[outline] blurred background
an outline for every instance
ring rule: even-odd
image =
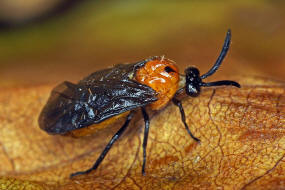
[[[213,78],[227,75],[229,80],[232,75],[258,75],[281,80],[285,80],[285,56],[284,52],[285,36],[285,2],[281,0],[240,0],[236,1],[220,0],[193,0],[169,1],[147,0],[129,1],[61,0],[0,0],[0,86],[12,86],[48,83],[57,83],[64,80],[76,81],[90,73],[117,63],[134,62],[156,55],[163,55],[177,62],[182,72],[187,65],[194,65],[199,67],[202,73],[206,72],[214,63],[220,51],[228,28],[232,29],[232,39],[231,48],[227,57],[219,72]]]

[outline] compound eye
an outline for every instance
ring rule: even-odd
[[[190,76],[193,77],[199,77],[200,75],[200,73],[198,69],[194,67],[187,67],[189,68],[185,69],[185,74],[190,77]]]
[[[167,73],[174,72],[175,72],[171,67],[167,66],[166,65],[165,70]]]
[[[192,97],[197,97],[200,93],[200,86],[195,86],[191,84],[187,84],[189,85],[186,85],[185,91],[186,89],[186,94]]]

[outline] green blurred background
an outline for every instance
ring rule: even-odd
[[[182,72],[187,65],[197,65],[203,74],[212,66],[220,51],[227,29],[232,28],[232,42],[230,51],[224,63],[214,78],[227,75],[229,80],[232,75],[258,75],[278,79],[285,80],[285,56],[284,52],[285,32],[285,1],[279,0],[239,0],[235,1],[217,0],[162,1],[154,0],[120,1],[74,1],[66,7],[67,1],[59,0],[1,0],[0,8],[0,86],[23,85],[49,83],[57,83],[64,80],[76,81],[90,73],[117,63],[138,61],[153,55],[163,55],[177,62]]]

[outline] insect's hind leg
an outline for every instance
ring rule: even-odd
[[[149,122],[149,117],[145,109],[145,108],[142,107],[141,110],[144,118],[145,124],[144,136],[143,143],[143,160],[142,171],[142,175],[145,175],[146,158],[146,151],[148,138],[149,130],[150,120]]]
[[[96,170],[103,160],[111,148],[114,143],[118,140],[125,130],[129,124],[134,115],[134,113],[132,110],[127,117],[127,118],[124,124],[123,125],[115,134],[111,139],[96,161],[94,165],[89,169],[84,171],[77,172],[70,175],[70,179],[71,178],[75,176],[83,174],[87,174],[94,170]]]
[[[198,142],[200,142],[200,139],[199,139],[192,134],[186,122],[184,109],[183,108],[181,101],[175,98],[172,99],[172,100],[174,104],[174,105],[178,106],[181,114],[181,119],[184,124],[185,127],[188,133],[191,137],[193,139]]]

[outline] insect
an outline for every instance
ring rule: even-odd
[[[187,132],[197,143],[201,141],[192,134],[187,124],[183,107],[181,101],[177,98],[177,94],[185,91],[188,96],[195,97],[199,95],[202,87],[223,86],[221,85],[240,87],[239,83],[234,81],[226,80],[204,83],[203,79],[207,78],[217,71],[228,51],[230,45],[231,35],[231,31],[228,30],[222,50],[215,64],[207,73],[200,75],[199,70],[194,67],[189,67],[185,69],[185,75],[180,75],[177,67],[174,62],[163,57],[155,56],[135,63],[127,64],[120,64],[108,69],[97,71],[75,84],[65,81],[53,89],[47,103],[44,107],[39,117],[39,127],[50,134],[63,134],[91,127],[96,129],[104,127],[108,124],[113,122],[117,118],[127,114],[126,119],[122,127],[116,132],[91,168],[85,171],[82,171],[71,174],[71,177],[82,174],[86,174],[97,169],[113,145],[120,137],[126,129],[133,117],[136,110],[141,109],[145,124],[143,144],[143,155],[142,174],[145,175],[146,159],[146,150],[150,125],[150,120],[145,107],[149,107],[153,110],[158,110],[164,107],[171,101],[179,108],[181,115],[181,119]]]

